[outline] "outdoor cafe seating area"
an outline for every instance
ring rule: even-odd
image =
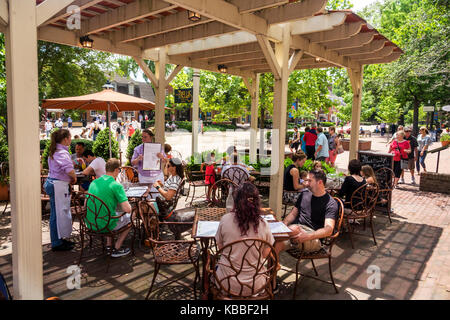
[[[159,299],[159,295],[174,282],[182,281],[184,290],[189,290],[189,299],[274,299],[282,284],[277,278],[277,271],[274,265],[280,261],[282,272],[288,268],[284,265],[296,264],[288,269],[296,277],[293,286],[285,298],[296,298],[298,292],[301,288],[301,279],[305,275],[329,285],[329,292],[340,293],[333,277],[332,261],[333,257],[332,250],[338,240],[352,243],[346,250],[365,249],[360,247],[358,239],[354,240],[354,229],[362,229],[357,231],[358,237],[366,238],[372,236],[366,231],[366,221],[370,225],[374,242],[376,246],[373,220],[382,191],[388,194],[392,192],[392,181],[379,181],[380,185],[359,189],[354,192],[355,206],[348,212],[344,213],[342,200],[335,198],[339,205],[339,215],[333,234],[322,241],[322,248],[316,252],[304,252],[300,249],[292,249],[283,254],[283,259],[274,252],[272,244],[255,242],[248,245],[258,247],[267,246],[271,248],[271,253],[260,261],[265,266],[266,284],[257,290],[251,284],[246,294],[238,294],[226,291],[225,287],[215,282],[215,267],[221,255],[226,254],[223,249],[219,251],[214,238],[221,217],[231,210],[229,196],[249,179],[244,170],[239,168],[230,168],[223,172],[215,168],[215,183],[209,188],[205,181],[205,172],[191,172],[185,166],[185,175],[175,196],[167,205],[174,210],[162,220],[149,204],[151,186],[139,182],[137,170],[129,166],[123,166],[117,180],[123,185],[135,216],[131,223],[123,227],[131,230],[126,241],[130,245],[132,254],[118,259],[111,258],[105,246],[105,237],[117,237],[119,232],[107,230],[93,231],[85,222],[87,210],[87,201],[94,196],[80,190],[78,185],[72,186],[73,241],[77,243],[71,253],[79,255],[74,264],[78,265],[85,274],[96,273],[99,278],[108,277],[112,269],[117,275],[117,267],[124,264],[132,268],[126,273],[134,273],[133,261],[138,257],[144,258],[154,268],[147,277],[145,299]],[[256,170],[251,170],[251,176],[256,177],[252,183],[259,188],[262,205],[261,215],[270,225],[275,241],[284,241],[289,239],[291,230],[280,222],[280,217],[267,204],[267,187],[263,183],[266,177]],[[326,190],[333,196],[338,192],[344,178],[331,174],[327,178]],[[158,274],[169,272],[176,264],[176,270],[184,269],[183,273],[175,272],[170,281],[160,281]],[[301,272],[299,265],[302,261],[310,261],[315,275],[307,275]],[[320,276],[314,261],[328,260],[328,270]],[[285,203],[281,220],[290,212],[293,204]],[[45,207],[49,200],[42,187],[43,214],[46,215]],[[46,176],[44,171],[40,180],[44,184]],[[80,181],[92,178],[79,175]],[[188,277],[183,277],[188,270],[193,270]],[[260,271],[257,266],[253,266],[256,275]],[[384,218],[391,217],[387,213],[383,213]],[[361,220],[357,225],[350,221]],[[239,276],[240,271],[236,270],[235,278]],[[100,264],[95,268],[90,267],[96,263]],[[393,175],[384,175],[392,179]],[[309,265],[302,268],[310,269]],[[101,199],[97,199],[105,206]]]

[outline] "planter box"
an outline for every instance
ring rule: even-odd
[[[359,140],[358,151],[367,151],[371,150],[371,141],[363,140]],[[349,139],[341,139],[341,142],[343,147],[345,151],[349,151],[350,141]]]
[[[420,185],[419,187],[420,191],[435,192],[450,194],[450,174],[437,173],[427,172],[422,172],[420,175]]]

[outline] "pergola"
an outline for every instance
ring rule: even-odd
[[[360,120],[363,66],[367,64],[389,63],[400,57],[403,51],[351,11],[325,11],[326,0],[110,0],[0,0],[0,32],[5,33],[6,39],[8,122],[10,155],[13,250],[13,270],[14,298],[19,299],[43,299],[42,235],[41,224],[39,145],[37,39],[72,46],[81,46],[80,37],[88,35],[93,41],[93,49],[133,57],[153,84],[156,92],[156,140],[163,144],[165,138],[164,121],[165,90],[169,83],[184,66],[217,72],[219,65],[225,65],[229,74],[242,77],[252,97],[250,154],[252,160],[256,160],[259,73],[271,72],[275,77],[273,127],[276,131],[272,140],[272,165],[274,169],[270,184],[270,205],[277,213],[281,213],[288,77],[293,70],[330,67],[347,68],[353,90],[353,99],[350,159],[356,158]],[[194,100],[193,125],[193,143],[196,141],[198,121],[198,103]],[[175,64],[177,68],[166,78],[165,72],[165,64]],[[155,61],[155,73],[151,72],[145,63],[145,59]],[[196,14],[196,19],[188,19],[189,12]]]

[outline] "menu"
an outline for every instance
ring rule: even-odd
[[[277,233],[289,233],[292,231],[282,222],[270,222],[269,224],[272,234]]]
[[[146,192],[148,188],[146,187],[131,187],[126,190],[126,196],[129,197],[142,197],[145,192]]]
[[[219,225],[220,221],[198,221],[197,226],[197,232],[196,236],[201,237],[212,237],[216,235]]]
[[[161,152],[162,148],[161,144],[155,143],[144,143],[143,165],[143,170],[161,170],[161,161],[157,156],[157,154]]]

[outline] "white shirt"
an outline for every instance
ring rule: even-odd
[[[62,121],[58,120],[55,122],[55,126],[58,127],[62,127],[63,125]]]
[[[52,130],[53,126],[54,125],[50,122],[46,122],[45,124],[45,128],[47,132],[48,131]]]
[[[106,170],[105,167],[106,163],[104,159],[100,157],[96,157],[89,165],[94,171],[96,176],[96,178],[98,178],[106,174]]]
[[[135,130],[138,129],[138,123],[135,119],[135,121],[131,121],[133,122],[131,123],[133,127]]]

